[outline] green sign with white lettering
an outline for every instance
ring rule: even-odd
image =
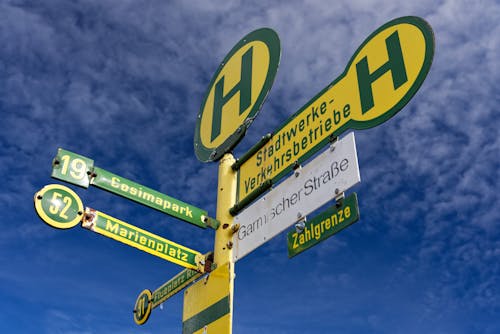
[[[175,217],[192,223],[201,227],[207,227],[203,219],[207,216],[207,212],[198,208],[154,190],[112,173],[97,167],[94,167],[94,176],[90,183],[95,186],[139,203]]]
[[[59,149],[53,163],[52,177],[73,184],[87,188],[92,185],[134,201],[202,228],[211,227],[215,229],[218,227],[218,223],[213,219],[207,216],[206,211],[144,186],[95,166],[93,160],[66,150]]]
[[[288,254],[290,258],[306,250],[339,232],[359,220],[359,211],[356,193],[353,193],[342,201],[340,206],[334,205],[322,213],[305,223],[305,226],[302,232],[293,231],[288,233],[287,238]]]
[[[93,168],[94,162],[93,160],[75,153],[59,148],[56,156],[53,161],[52,177],[66,182],[86,188],[88,189],[91,172]]]

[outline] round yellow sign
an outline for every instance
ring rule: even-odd
[[[46,186],[38,192],[35,195],[34,199],[36,212],[45,223],[55,228],[62,229],[68,229],[74,227],[82,220],[83,214],[83,205],[81,200],[76,193],[69,188],[65,186],[57,184],[52,184]]]
[[[134,320],[136,324],[141,325],[145,323],[148,319],[151,313],[152,309],[152,294],[150,290],[146,289],[139,294],[134,307]]]
[[[272,29],[263,28],[252,32],[237,43],[225,58],[212,79],[198,115],[194,140],[195,152],[199,160],[205,162],[218,160],[227,152],[233,148],[243,137],[248,127],[256,116],[261,107],[274,80],[279,63],[280,53],[280,44],[278,36]]]

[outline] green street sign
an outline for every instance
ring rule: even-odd
[[[264,28],[253,31],[245,36],[236,44],[222,62],[212,78],[197,118],[194,141],[195,154],[201,162],[217,161],[227,152],[237,145],[258,113],[273,83],[279,65],[280,53],[280,42],[278,36],[272,29]]]
[[[158,306],[171,297],[179,292],[192,282],[202,276],[202,273],[194,270],[189,269],[185,269],[165,283],[152,293],[152,302],[153,308]]]
[[[203,228],[207,227],[205,220],[207,216],[207,212],[191,205],[134,182],[97,167],[94,167],[94,177],[90,183],[95,186],[121,196],[162,212],[193,224]]]
[[[306,222],[302,232],[293,231],[288,233],[287,238],[288,255],[290,258],[308,249],[339,232],[359,220],[359,211],[357,197],[355,192],[342,201],[340,206],[334,205],[329,208],[325,211],[312,219]]]
[[[127,179],[95,166],[93,160],[66,150],[59,149],[53,165],[52,177],[73,184],[81,186],[86,188],[90,185],[103,189],[149,207],[197,226],[203,228],[211,227],[215,229],[218,227],[218,223],[213,219],[207,216],[206,211]]]
[[[86,207],[84,217],[82,223],[82,227],[89,230],[120,242],[136,248],[148,253],[185,267],[196,270],[201,272],[205,272],[205,256],[199,252],[193,250],[137,227],[93,209]]]
[[[81,200],[76,193],[69,188],[65,186],[57,184],[52,184],[46,186],[36,193],[34,197],[35,208],[37,213],[42,220],[49,225],[55,228],[62,229],[68,229],[74,227],[82,220],[83,214],[83,205]]]
[[[430,25],[421,18],[410,16],[393,20],[383,25],[367,38],[353,55],[343,73],[308,102],[291,117],[261,145],[255,147],[237,163],[239,167],[238,178],[238,198],[241,202],[251,193],[270,180],[274,183],[289,173],[295,163],[302,163],[327,144],[333,137],[337,137],[348,129],[367,129],[378,125],[388,120],[406,105],[419,89],[430,70],[434,53],[434,36]]]
[[[152,298],[151,291],[145,288],[139,295],[136,301],[134,308],[133,314],[134,320],[136,324],[141,325],[145,323],[148,319],[151,313],[152,309],[152,305],[151,300]]]
[[[66,182],[86,188],[88,189],[90,177],[93,167],[94,161],[88,158],[66,150],[59,148],[56,156],[53,161],[52,177]]]
[[[187,286],[203,275],[202,273],[191,269],[185,269],[166,282],[152,293],[147,289],[142,291],[138,297],[134,309],[134,321],[139,325],[144,324],[148,319],[152,309],[157,307],[171,297],[181,291]]]

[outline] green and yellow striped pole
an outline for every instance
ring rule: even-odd
[[[215,234],[214,264],[218,267],[208,275],[194,284],[185,291],[183,313],[183,334],[205,334],[209,333],[232,334],[232,318],[234,279],[234,263],[232,259],[232,234],[238,229],[233,224],[233,218],[229,211],[236,201],[236,188],[237,180],[236,173],[231,167],[235,161],[234,157],[230,154],[226,154],[220,161],[218,176],[218,189],[216,218],[221,223]]]

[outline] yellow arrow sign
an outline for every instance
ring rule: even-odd
[[[337,136],[349,129],[367,129],[383,123],[395,114],[407,103],[420,87],[430,69],[434,52],[434,38],[432,30],[426,21],[417,17],[402,17],[386,23],[366,39],[351,59],[342,75],[336,79],[299,110],[274,133],[269,141],[246,160],[240,163],[238,187],[238,194],[240,201],[266,181],[271,180],[276,181],[290,171],[294,163],[304,161],[326,144],[332,136]]]
[[[94,232],[123,243],[182,266],[204,272],[205,257],[200,253],[142,229],[90,208],[86,208],[84,217],[82,223],[82,227]]]
[[[87,207],[84,212],[82,202],[78,195],[66,186],[53,184],[46,186],[34,195],[35,209],[44,222],[55,228],[62,229],[69,229],[81,223],[82,227],[164,259],[201,273],[205,273],[205,256],[201,253],[139,228],[98,211]]]

